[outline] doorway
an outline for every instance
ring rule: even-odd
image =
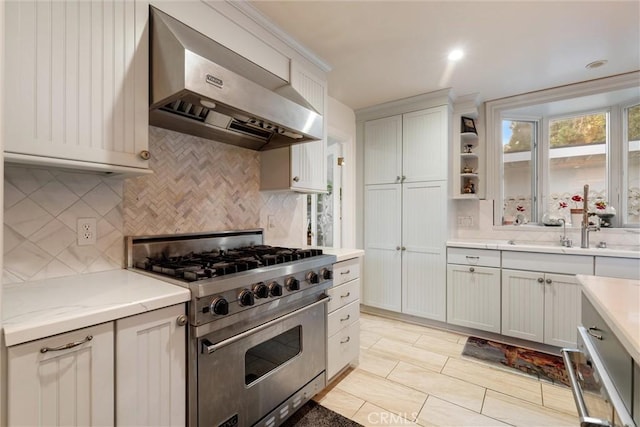
[[[307,244],[316,246],[335,247],[341,247],[342,221],[343,179],[342,166],[344,162],[344,142],[336,138],[329,136],[327,146],[327,193],[307,195]]]

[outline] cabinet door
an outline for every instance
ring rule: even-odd
[[[493,332],[500,333],[501,304],[500,297],[500,269],[483,267],[448,264],[447,269],[447,323]]]
[[[16,154],[143,168],[148,168],[148,162],[139,156],[140,150],[148,150],[148,0],[127,1],[108,0],[103,2],[42,0],[6,2],[6,59],[12,66],[6,69],[6,98],[11,100],[12,106],[6,109],[6,128],[5,151]]]
[[[442,321],[446,321],[446,266],[447,214],[446,210],[447,200],[446,181],[411,183],[402,185],[402,312],[414,315]]]
[[[365,225],[364,240],[365,248],[363,292],[362,299],[363,304],[399,312],[401,307],[401,187],[398,183],[387,185],[373,185],[365,187]]]
[[[291,86],[299,92],[323,118],[324,136],[322,140],[295,145],[291,146],[291,170],[292,178],[291,187],[298,190],[327,191],[326,139],[328,118],[327,113],[327,85],[325,80],[311,73],[295,61],[291,61]]]
[[[179,304],[170,307],[141,314],[116,321],[116,397],[116,420],[118,425],[137,426],[175,426],[186,425],[186,328],[177,324],[177,317],[185,314],[185,304]]]
[[[544,273],[502,269],[502,334],[538,342],[543,342],[544,302]]]
[[[561,347],[575,347],[577,338],[577,326],[579,325],[581,316],[581,288],[575,276],[571,275],[551,274],[545,274],[544,331],[544,343]]]
[[[365,184],[381,184],[400,183],[402,172],[402,116],[399,115],[386,118],[375,120],[365,122],[364,137],[364,177]]]
[[[101,426],[114,425],[114,396],[113,323],[106,323],[47,338],[9,347],[8,351],[8,426],[47,426],[58,425]],[[58,350],[54,348],[67,346],[70,347]]]
[[[401,117],[403,121],[402,142],[402,173],[405,182],[413,182],[435,180],[448,180],[448,158],[447,154],[449,149],[448,116],[448,106],[442,106],[405,114]],[[366,146],[365,151],[370,147]]]

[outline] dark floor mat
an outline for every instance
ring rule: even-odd
[[[351,420],[311,400],[304,405],[285,422],[281,427],[335,427],[362,427],[362,425]]]

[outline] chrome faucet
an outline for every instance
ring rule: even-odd
[[[589,185],[584,185],[583,210],[583,217],[581,227],[581,248],[589,248],[589,231],[599,231],[600,227],[596,225],[589,225],[588,204],[588,197]]]
[[[566,222],[564,218],[559,218],[558,221],[562,221],[563,227],[563,234],[560,238],[560,240],[561,246],[566,247],[572,247],[572,240],[567,237],[566,232]]]

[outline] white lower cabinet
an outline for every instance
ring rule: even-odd
[[[556,346],[575,346],[581,311],[580,296],[580,286],[576,278],[572,275],[502,269],[502,334],[506,335]]]
[[[181,304],[122,319],[116,321],[116,425],[137,426],[177,426],[186,424],[186,328],[178,323],[177,319],[185,313],[185,306]]]
[[[330,382],[336,375],[353,362],[357,363],[359,356],[359,337],[360,333],[359,326],[360,284],[359,276],[360,272],[360,258],[354,258],[333,264],[334,284],[327,292],[330,298],[327,309],[328,313],[327,322],[327,378]]]
[[[441,321],[446,321],[446,233],[447,216],[446,209],[434,209],[433,206],[447,206],[447,189],[445,181],[429,181],[400,184],[365,185],[365,227],[364,240],[366,253],[363,295],[363,305]]]
[[[447,269],[447,323],[498,333],[501,331],[500,288],[500,268],[448,264]]]
[[[8,348],[8,426],[50,426],[54,425],[105,426],[114,425],[114,380],[113,323],[110,322],[14,346]]]
[[[186,328],[176,321],[185,313],[185,304],[173,306],[9,347],[7,351],[8,409],[8,425],[13,426],[111,426],[115,425],[140,426],[184,426],[186,422]]]

